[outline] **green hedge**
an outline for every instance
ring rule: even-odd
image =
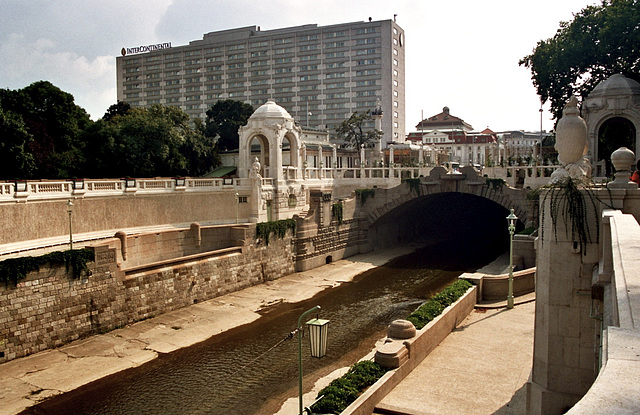
[[[90,249],[80,249],[76,250],[58,251],[35,257],[28,256],[8,259],[0,262],[0,281],[6,285],[10,283],[14,285],[26,277],[28,273],[38,271],[40,267],[48,263],[55,264],[64,264],[68,273],[71,268],[73,278],[78,279],[82,272],[87,269],[87,262],[94,261],[94,252]]]
[[[459,299],[472,285],[469,281],[460,279],[439,293],[435,295],[410,315],[407,319],[413,323],[417,330],[421,329],[443,312],[444,309]]]
[[[337,414],[343,411],[367,388],[372,385],[386,373],[387,369],[383,368],[377,363],[370,361],[362,361],[353,365],[346,374],[339,378],[334,380],[327,386],[318,393],[318,398],[322,396],[323,398],[310,407],[313,413],[328,414]]]

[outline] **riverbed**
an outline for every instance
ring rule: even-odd
[[[322,292],[313,298],[294,304],[282,303],[266,308],[256,322],[231,330],[191,347],[162,355],[157,359],[140,367],[124,371],[47,401],[24,412],[35,414],[270,414],[291,394],[297,395],[297,340],[288,338],[302,312],[316,305],[322,306],[320,317],[330,320],[328,353],[323,359],[309,357],[307,339],[304,339],[303,358],[305,389],[310,389],[315,380],[338,368],[350,365],[369,352],[377,340],[383,336],[388,324],[395,319],[405,317],[421,303],[456,279],[461,272],[473,270],[491,261],[496,253],[467,253],[462,257],[446,246],[430,246],[360,275],[351,282]]]

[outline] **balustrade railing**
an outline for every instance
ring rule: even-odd
[[[178,191],[192,192],[225,190],[231,188],[242,188],[250,185],[247,179],[229,178],[145,178],[143,179],[107,179],[64,181],[44,180],[40,181],[12,182],[0,183],[0,202],[9,202],[17,199],[36,200],[69,198],[80,196],[85,197],[129,194],[134,193],[162,193]]]
[[[601,354],[598,377],[583,398],[567,413],[582,415],[636,413],[640,407],[640,387],[637,381],[640,377],[640,354],[631,350],[637,349],[640,336],[640,271],[637,246],[640,246],[640,226],[634,217],[617,210],[604,210],[602,220],[602,255],[599,266],[594,276],[594,284],[603,288],[602,298],[592,300],[591,316],[601,321]]]

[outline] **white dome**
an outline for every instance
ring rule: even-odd
[[[269,100],[264,104],[257,109],[255,111],[250,117],[250,119],[263,118],[276,118],[292,120],[292,116],[282,107],[278,105],[273,101]]]
[[[640,95],[640,83],[621,74],[615,74],[599,83],[588,96],[590,98],[594,97],[607,96]]]

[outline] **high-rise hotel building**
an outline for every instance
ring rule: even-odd
[[[333,133],[337,125],[356,111],[374,110],[379,104],[384,114],[382,121],[383,142],[405,141],[405,72],[404,31],[392,20],[340,24],[320,27],[314,24],[264,31],[255,26],[212,32],[204,35],[202,40],[192,41],[188,45],[175,47],[166,44],[122,50],[123,55],[116,58],[117,76],[117,98],[134,106],[147,106],[158,104],[180,107],[192,116],[205,118],[207,109],[218,100],[235,99],[249,103],[256,108],[271,99],[283,107],[304,127],[326,129]],[[151,50],[143,53],[133,53],[141,50]]]

